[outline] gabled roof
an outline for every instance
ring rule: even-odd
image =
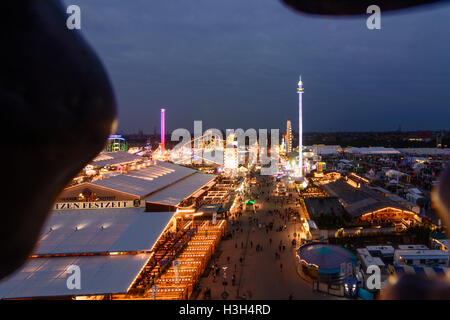
[[[198,171],[197,170],[166,162],[158,162],[157,164],[140,170],[132,171],[126,174],[121,174],[107,178],[86,183],[86,185],[97,186],[106,189],[131,195],[142,198],[174,183]],[[79,187],[79,185],[73,187]]]
[[[395,208],[401,210],[409,211],[409,209],[386,197],[369,188],[362,184],[361,183],[360,188],[355,188],[347,184],[345,180],[342,178],[322,186],[331,194],[339,198],[342,202],[346,210],[351,216],[356,217],[360,216],[366,213],[389,207]]]
[[[151,195],[144,199],[148,202],[157,203],[174,206],[178,204],[203,187],[216,178],[216,175],[208,174],[196,173],[170,186]]]
[[[109,209],[92,210],[69,210],[53,211],[43,228],[33,255],[58,254],[76,254],[114,252],[133,252],[150,250],[173,216],[173,212],[143,212],[143,208]]]
[[[92,165],[96,167],[102,167],[110,165],[114,165],[131,162],[142,160],[144,160],[144,158],[143,157],[126,152],[122,151],[118,151],[116,152],[102,152],[95,158],[91,161],[90,165]]]
[[[107,256],[83,256],[48,258],[34,258],[30,259],[17,271],[0,282],[0,299],[28,298],[39,297],[55,297],[81,295],[117,294],[126,293],[133,281],[150,257],[149,253],[142,254]],[[81,272],[81,289],[69,289],[67,285],[67,280],[70,275],[66,271],[70,265],[75,265],[79,267]]]

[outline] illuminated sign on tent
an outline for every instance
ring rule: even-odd
[[[63,202],[55,203],[53,210],[76,210],[93,209],[114,208],[112,209],[119,208],[136,208],[145,206],[145,202],[138,199],[133,200],[135,201],[106,201],[84,202]]]

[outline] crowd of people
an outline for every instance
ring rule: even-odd
[[[228,279],[224,278],[224,270],[219,267],[216,260],[212,260],[210,274],[212,283],[223,284],[225,282],[229,285],[228,290],[235,290],[239,293],[235,298],[246,299],[251,299],[252,295],[250,290],[243,291],[240,284],[246,258],[249,253],[253,254],[262,254],[268,251],[269,253],[274,255],[279,264],[279,270],[283,273],[282,257],[289,246],[295,247],[300,236],[299,232],[288,232],[288,227],[291,223],[295,223],[300,221],[298,202],[297,197],[292,195],[284,197],[280,199],[272,196],[272,191],[274,184],[271,177],[260,177],[257,182],[252,184],[244,194],[244,199],[246,194],[256,198],[260,208],[254,212],[242,212],[242,205],[230,216],[228,225],[233,243],[234,248],[239,254],[233,258],[225,255],[223,263],[227,266],[226,272],[231,273],[231,283],[228,283]],[[281,232],[287,232],[287,239],[282,240],[278,243],[274,243],[273,238],[280,238],[275,234]],[[208,285],[203,292],[205,298],[211,293],[211,289]],[[225,291],[226,287],[225,285],[221,290]],[[216,279],[221,276],[221,280]]]

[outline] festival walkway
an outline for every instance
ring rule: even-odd
[[[300,223],[292,221],[286,221],[282,215],[271,214],[267,211],[277,208],[282,214],[289,205],[282,204],[267,200],[267,196],[274,187],[271,182],[268,187],[264,186],[252,191],[261,195],[255,204],[260,208],[255,213],[245,213],[237,220],[241,226],[228,226],[229,230],[240,230],[234,233],[232,239],[224,240],[220,243],[217,251],[221,255],[214,261],[221,270],[215,278],[214,271],[210,271],[208,277],[201,278],[199,285],[202,291],[196,299],[203,299],[203,291],[206,287],[211,289],[211,299],[221,299],[224,291],[222,266],[228,266],[226,273],[228,283],[225,289],[228,294],[228,299],[262,299],[273,300],[300,299],[337,299],[335,297],[312,291],[312,286],[298,275],[296,268],[295,248],[291,244],[294,234],[300,227]],[[274,223],[273,230],[267,232],[264,223],[268,225],[270,221]],[[299,211],[299,207],[295,205],[297,195],[295,193],[293,202],[290,206]],[[280,242],[285,246],[285,250],[279,250]],[[233,273],[235,277],[235,285],[231,286]],[[262,250],[256,250],[257,245],[262,246]],[[249,219],[258,219],[258,224]],[[276,252],[280,254],[279,258],[274,257]],[[281,225],[282,231],[276,231]],[[240,258],[244,259],[241,265]]]

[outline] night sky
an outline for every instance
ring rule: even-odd
[[[304,131],[374,131],[397,130],[400,124],[403,130],[433,130],[450,129],[450,5],[434,6],[392,14],[382,12],[381,30],[368,30],[366,24],[367,16],[344,18],[321,17],[298,14],[276,0],[65,0],[66,4],[77,4],[81,7],[82,32],[101,58],[112,80],[119,107],[119,131],[125,133],[159,131],[159,108],[166,108],[166,131],[182,127],[193,131],[193,120],[203,120],[203,128],[281,128],[284,132],[286,119],[291,119],[296,129],[298,116],[296,86],[300,73],[304,84]]]

